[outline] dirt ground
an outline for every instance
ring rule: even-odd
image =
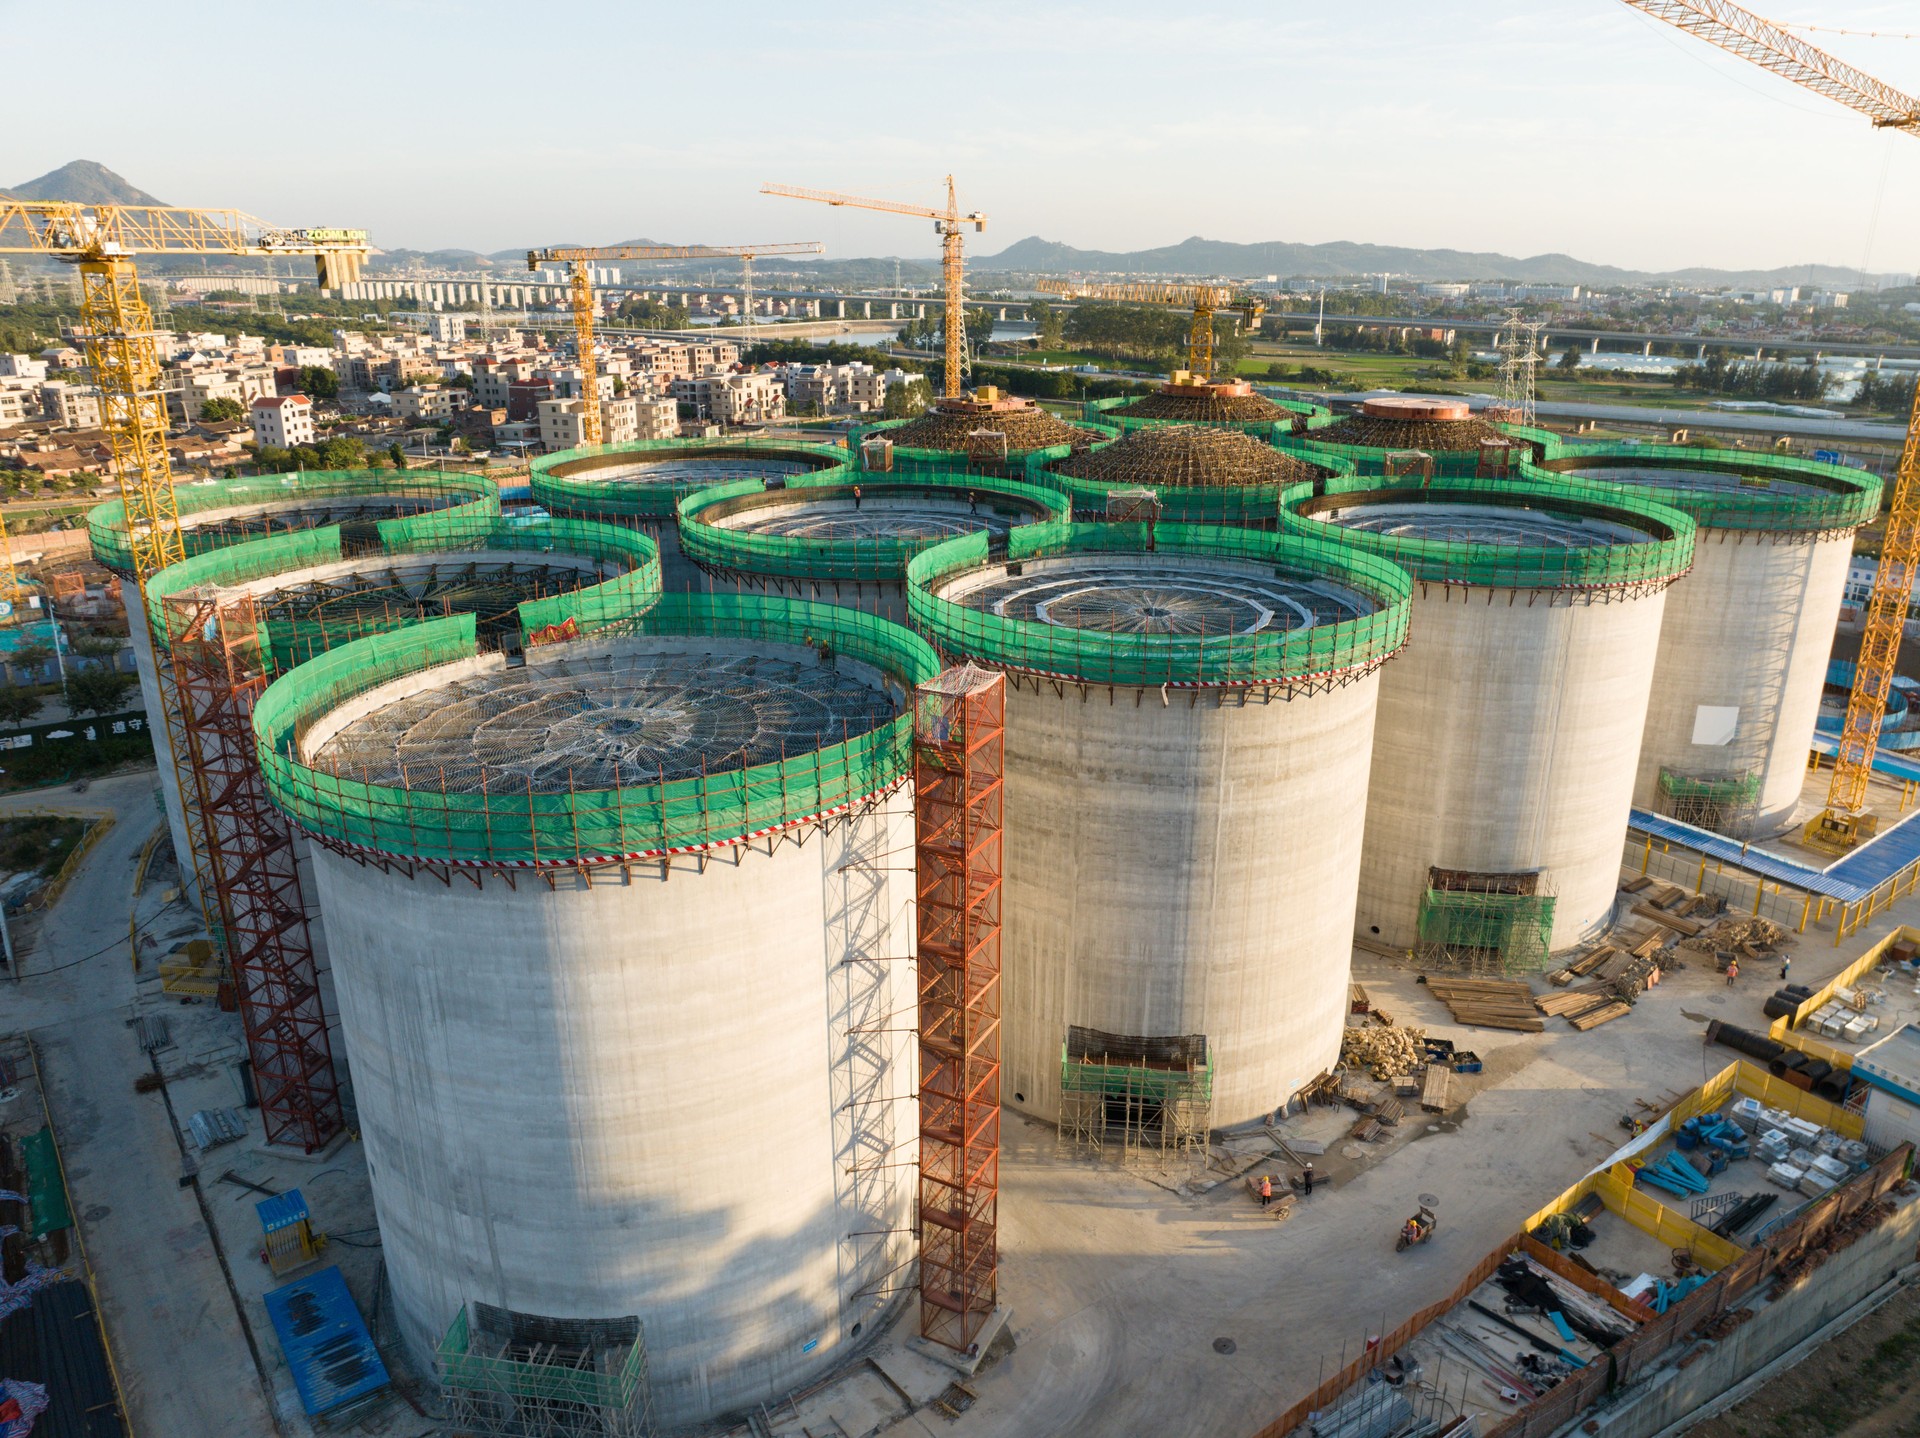
[[[1689,1438],[1876,1438],[1920,1438],[1920,1410],[1912,1396],[1920,1386],[1920,1289],[1907,1290],[1767,1383],[1740,1404],[1691,1430]]]

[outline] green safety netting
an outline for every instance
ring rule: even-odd
[[[574,1404],[617,1411],[632,1408],[640,1397],[646,1373],[645,1344],[635,1341],[617,1371],[603,1372],[572,1366],[525,1361],[473,1352],[467,1309],[463,1307],[435,1353],[441,1381],[445,1386],[488,1394],[517,1396],[549,1404]]]
[[[533,500],[547,509],[576,516],[672,520],[678,502],[692,492],[715,485],[713,475],[697,475],[657,484],[594,479],[595,471],[641,462],[693,459],[791,460],[811,465],[817,478],[828,478],[852,467],[847,451],[831,444],[746,438],[698,440],[650,440],[557,452],[534,459],[529,470]]]
[[[912,447],[895,444],[890,451],[893,471],[913,474],[951,472],[957,457],[965,459],[963,451]],[[881,421],[854,427],[847,435],[846,446],[850,454],[850,462],[864,470],[866,464],[861,446],[870,438],[886,438],[889,432],[911,422],[906,419]],[[1047,453],[1064,455],[1072,451],[1069,446],[1062,445],[1038,450],[1010,450],[1004,462],[1014,474],[1025,472],[1027,457]],[[1107,440],[1118,438],[1121,430],[1107,421],[1095,422],[1075,420],[1074,427],[1090,431]]]
[[[44,1238],[48,1233],[72,1227],[72,1218],[63,1172],[52,1130],[44,1128],[22,1139],[21,1146],[26,1168],[31,1234],[35,1240]]]
[[[1122,434],[1138,428],[1165,424],[1203,423],[1217,427],[1237,429],[1262,440],[1277,442],[1293,434],[1321,429],[1336,422],[1336,416],[1325,407],[1256,387],[1255,393],[1297,416],[1299,420],[1271,421],[1196,420],[1130,416],[1116,412],[1147,396],[1137,394],[1083,401],[1083,418],[1117,430]]]
[[[1063,1042],[1061,1062],[1061,1085],[1063,1094],[1081,1094],[1161,1102],[1184,1101],[1211,1102],[1215,1063],[1210,1057],[1202,1067],[1191,1069],[1169,1069],[1140,1064],[1100,1064],[1072,1057]]]
[[[1701,800],[1719,803],[1744,803],[1754,801],[1760,790],[1762,774],[1754,770],[1738,776],[1707,777],[1686,776],[1663,767],[1659,773],[1658,786],[1665,795],[1681,800]]]
[[[1565,483],[1560,471],[1615,468],[1675,470],[1737,476],[1737,486],[1617,483],[1601,475],[1581,474],[1581,482],[1657,494],[1662,501],[1689,514],[1703,528],[1776,532],[1827,532],[1851,530],[1871,521],[1879,514],[1883,486],[1879,478],[1864,470],[1787,455],[1672,444],[1574,443],[1555,438],[1538,463],[1526,463],[1516,473],[1538,483]]]
[[[258,537],[221,528],[196,526],[216,510],[257,511],[262,521],[260,531],[265,533],[274,508],[318,501],[392,498],[401,506],[443,516],[497,516],[500,511],[498,487],[492,480],[476,475],[439,471],[393,471],[353,470],[277,474],[211,482],[175,483],[174,492],[187,556]],[[133,569],[123,500],[115,499],[95,507],[88,515],[89,536],[95,561],[124,575]]]
[[[306,765],[297,744],[317,720],[348,700],[395,678],[476,655],[474,616],[460,614],[351,642],[298,666],[266,689],[255,708],[254,725],[261,767],[274,802],[305,828],[347,844],[417,858],[461,863],[522,865],[650,856],[730,842],[837,809],[884,790],[911,772],[912,708],[904,703],[895,719],[863,734],[782,761],[665,782],[568,793],[538,793],[503,785],[489,792],[450,793],[436,788],[370,784]],[[667,595],[628,627],[636,634],[744,639],[772,644],[831,648],[838,656],[867,663],[908,688],[933,678],[941,666],[930,644],[902,626],[856,611],[816,602],[747,595]]]
[[[1395,561],[1419,580],[1453,584],[1538,589],[1607,589],[1663,583],[1682,576],[1692,566],[1695,522],[1681,511],[1618,487],[1566,481],[1552,485],[1476,477],[1438,477],[1426,484],[1406,478],[1344,478],[1291,486],[1281,498],[1281,531],[1305,536],[1337,531],[1346,543]],[[1653,536],[1641,542],[1559,546],[1531,546],[1473,542],[1470,538],[1422,539],[1362,531],[1318,519],[1340,496],[1357,496],[1383,503],[1425,503],[1547,510],[1631,525]]]
[[[1296,537],[1214,526],[1050,521],[1012,530],[1004,557],[1011,563],[1095,554],[1174,554],[1259,565],[1273,573],[1331,580],[1365,595],[1380,607],[1359,617],[1293,630],[1217,636],[1117,633],[1012,619],[939,597],[932,588],[948,576],[989,563],[989,542],[985,532],[953,539],[916,557],[908,567],[908,608],[915,625],[945,653],[1011,668],[1097,683],[1193,686],[1251,685],[1334,678],[1383,662],[1405,643],[1411,605],[1412,581],[1399,566],[1322,534]]]
[[[1304,448],[1316,455],[1341,458],[1351,462],[1359,474],[1377,476],[1384,474],[1388,457],[1408,451],[1336,443],[1309,436],[1303,438]],[[1431,456],[1436,477],[1474,477],[1480,473],[1482,451],[1477,447],[1470,450],[1430,450],[1421,452]],[[1538,437],[1549,433],[1515,426],[1500,426],[1509,437],[1524,441],[1514,459],[1515,466],[1534,451],[1533,446],[1542,442]]]
[[[1542,967],[1549,955],[1556,900],[1553,896],[1424,889],[1417,922],[1422,956],[1431,962],[1471,969],[1488,968],[1510,973],[1529,972]]]
[[[517,606],[523,634],[572,620],[583,633],[627,622],[657,600],[662,589],[657,542],[637,531],[587,520],[503,518],[441,510],[382,525],[380,549],[350,556],[372,574],[383,560],[426,554],[490,555],[503,558],[554,554],[588,559],[619,572],[568,592],[528,600]],[[197,588],[235,586],[343,561],[341,528],[335,525],[279,534],[196,555],[153,576],[146,589],[149,620],[156,633],[168,634],[167,601]],[[266,604],[264,634],[273,673],[285,670],[327,648],[416,621],[421,615],[401,604],[385,615],[362,611],[340,619],[281,616]]]
[[[1233,486],[1148,485],[1158,500],[1161,518],[1171,523],[1271,527],[1276,518],[1283,487],[1277,484]],[[1076,517],[1103,518],[1114,493],[1134,487],[1060,473],[1051,467],[1073,453],[1066,445],[1033,452],[1026,460],[1027,482],[1053,489],[1068,498]],[[1329,475],[1350,476],[1356,472],[1351,461],[1314,450],[1294,439],[1266,439],[1274,448],[1315,467]]]
[[[695,492],[679,502],[679,539],[682,551],[699,564],[742,573],[826,581],[901,582],[913,556],[946,540],[941,536],[921,538],[873,536],[850,540],[764,534],[720,526],[716,521],[752,508],[781,505],[783,494],[818,500],[849,495],[857,477],[866,496],[878,499],[901,494],[938,494],[950,500],[976,496],[983,507],[1028,518],[1065,518],[1067,508],[1059,492],[1028,483],[948,471],[905,474],[896,480],[886,476],[814,475],[787,480],[780,489],[769,490],[758,480],[745,480]]]

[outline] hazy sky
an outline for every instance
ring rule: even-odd
[[[1088,248],[1134,249],[1200,235],[1227,240],[1357,241],[1528,254],[1551,251],[1637,268],[1758,267],[1814,261],[1883,271],[1920,269],[1920,139],[1872,129],[1865,119],[1608,0],[1379,0],[1352,4],[1062,3],[817,4],[477,3],[95,3],[84,12],[91,54],[82,62],[72,6],[0,0],[13,105],[0,135],[0,188],[79,157],[97,160],[172,203],[245,208],[279,223],[365,226],[384,247],[497,249],[549,242],[824,240],[835,256],[935,253],[930,224],[758,196],[763,179],[933,204],[949,169],[991,225],[970,247],[989,254],[1030,233]],[[1773,19],[1920,31],[1914,0],[1764,1]],[[1920,42],[1809,36],[1897,88],[1920,92]]]

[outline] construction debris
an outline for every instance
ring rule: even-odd
[[[1705,931],[1681,941],[1680,947],[1696,952],[1732,955],[1741,959],[1766,959],[1791,943],[1791,937],[1784,927],[1764,917],[1747,916],[1743,917],[1724,917]]]
[[[1532,992],[1529,984],[1514,981],[1448,978],[1430,975],[1426,981],[1431,992],[1446,1005],[1457,1022],[1463,1025],[1494,1028],[1521,1032],[1541,1032],[1544,1027],[1534,1008]]]
[[[1415,1028],[1366,1026],[1347,1028],[1342,1039],[1341,1067],[1354,1070],[1365,1069],[1376,1080],[1389,1081],[1418,1069],[1424,1061],[1424,1031]]]

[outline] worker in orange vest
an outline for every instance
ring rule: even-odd
[[[1272,1190],[1271,1177],[1263,1174],[1260,1185],[1260,1204],[1264,1208],[1270,1204],[1272,1197]]]
[[[1737,960],[1729,960],[1726,971],[1726,982],[1729,987],[1733,986],[1738,976],[1739,970]]]

